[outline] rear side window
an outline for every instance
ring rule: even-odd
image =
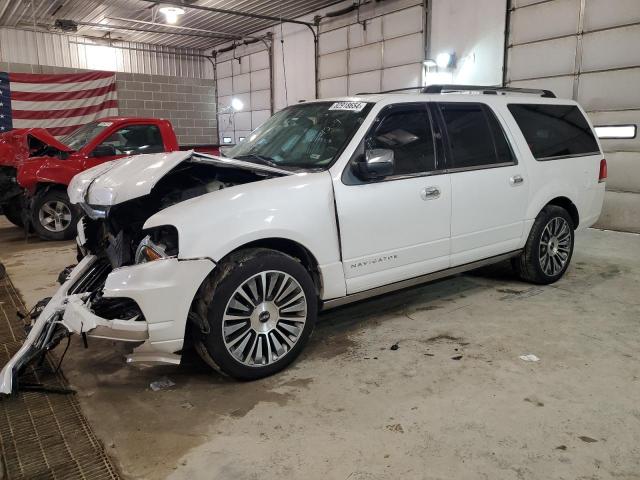
[[[492,111],[483,104],[461,103],[441,103],[439,105],[446,128],[451,155],[450,164],[451,169],[478,167],[488,167],[514,163],[513,155],[501,126]]]
[[[593,133],[586,119],[579,109],[573,105],[512,104],[507,105],[521,130],[536,160],[544,160],[583,155],[598,154],[599,148]]]

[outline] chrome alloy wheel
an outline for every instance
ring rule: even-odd
[[[52,200],[42,204],[38,213],[38,217],[41,225],[47,230],[53,232],[62,232],[68,228],[72,219],[72,214],[70,208],[63,202]]]
[[[540,237],[539,254],[540,265],[545,274],[549,276],[555,276],[564,268],[569,258],[571,245],[571,240],[572,230],[567,220],[561,217],[554,217],[546,224]]]
[[[234,292],[226,306],[222,323],[223,341],[229,353],[239,362],[247,366],[258,367],[273,364],[294,348],[302,333],[307,317],[307,300],[303,289],[296,279],[287,273],[276,271],[266,271],[257,274],[242,283]]]

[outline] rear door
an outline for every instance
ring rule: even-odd
[[[432,129],[431,115],[426,103],[411,103],[388,106],[379,113],[370,130],[341,177],[334,178],[334,191],[339,224],[343,263],[348,293],[353,293],[443,269],[449,267],[449,241],[451,190],[449,177],[438,163],[436,143]],[[395,168],[393,175],[374,181],[364,181],[354,174],[353,165],[363,154],[365,148],[383,148],[394,150]]]
[[[451,176],[451,266],[460,265],[518,249],[521,245],[528,200],[528,181],[526,168],[518,162],[504,130],[492,109],[487,104],[471,102],[438,102],[433,108],[440,119],[445,136],[444,141],[447,151],[447,166]]]

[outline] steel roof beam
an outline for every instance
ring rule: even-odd
[[[182,8],[192,9],[210,12],[211,13],[216,13],[247,17],[278,22],[298,24],[310,27],[315,27],[314,23],[289,18],[258,14],[233,10],[202,6],[193,4],[189,4],[177,1],[141,0],[142,1],[158,5],[163,4],[175,6]]]
[[[217,38],[229,40],[237,40],[243,38],[229,34],[198,33],[194,32],[192,33],[172,31],[164,31],[145,29],[140,27],[106,24],[88,22],[65,20],[80,26],[95,28],[103,30],[112,30],[135,31],[153,34],[172,35],[208,38]]]
[[[164,28],[169,28],[179,30],[206,33],[216,35],[227,36],[236,40],[241,40],[245,38],[254,39],[260,39],[260,37],[252,36],[242,36],[231,33],[195,28],[177,25],[165,24],[155,22],[140,20],[130,19],[119,17],[106,17],[107,19],[125,22],[129,22]]]

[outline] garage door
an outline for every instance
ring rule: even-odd
[[[512,0],[509,28],[506,82],[514,86],[530,86],[551,89],[559,96],[578,100],[589,113],[594,124],[604,126],[628,127],[609,130],[614,137],[626,136],[631,138],[602,139],[609,166],[609,176],[603,214],[599,223],[601,227],[640,232],[640,140],[635,132],[640,121],[640,33],[640,0]]]
[[[272,111],[271,100],[271,74],[269,54],[268,50],[260,51],[217,63],[218,109],[218,120],[220,140],[221,144],[237,143],[271,116]],[[234,99],[242,101],[242,109],[238,111],[234,110],[232,103]]]
[[[386,3],[382,2],[373,2],[360,8],[360,12],[339,17],[334,20],[323,20],[319,37],[319,98],[351,95],[362,92],[374,92],[410,86],[417,86],[421,84],[422,64],[424,57],[424,12],[420,1]]]

